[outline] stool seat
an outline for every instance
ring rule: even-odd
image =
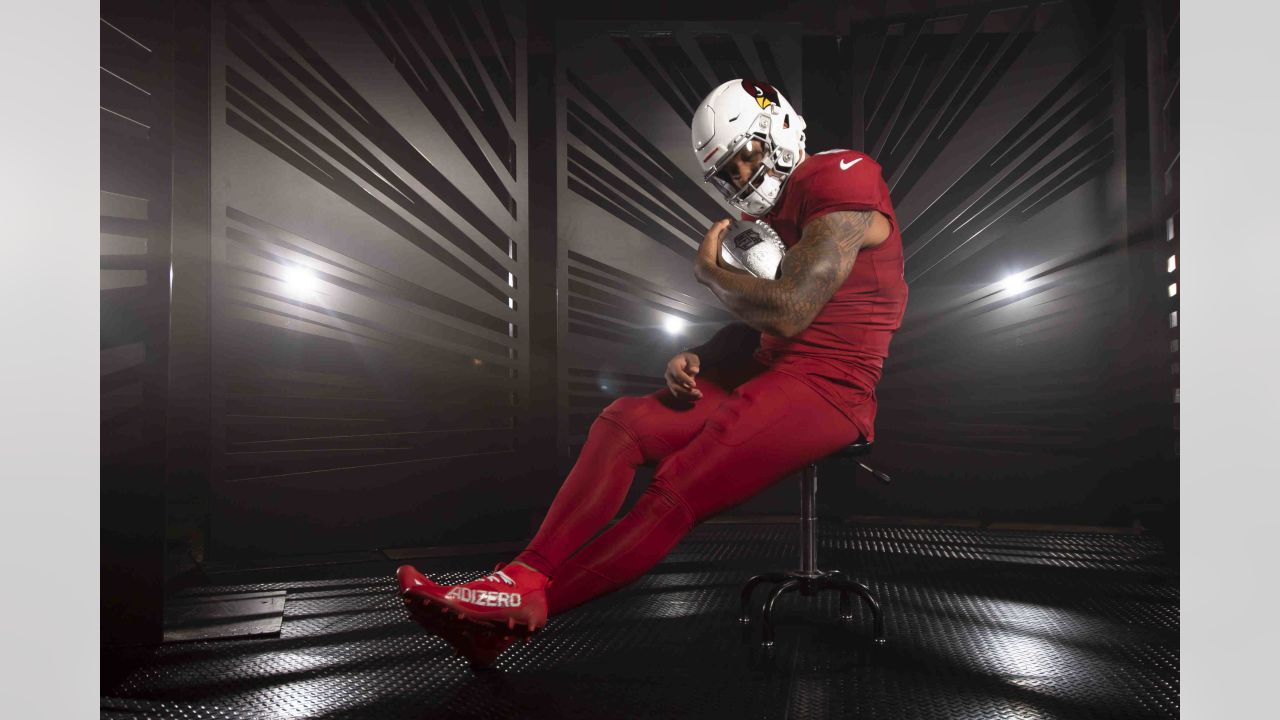
[[[861,457],[871,454],[873,443],[863,440],[859,440],[833,452],[827,457],[832,458],[844,459]]]

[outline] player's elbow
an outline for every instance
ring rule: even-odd
[[[766,335],[787,338],[795,334],[795,331],[786,323],[780,319],[776,318],[762,318],[752,324],[753,328]]]
[[[797,313],[793,313],[781,323],[782,336],[786,338],[790,338],[798,335],[807,330],[817,317],[818,313],[810,310]]]
[[[811,321],[807,320],[802,322],[795,319],[783,319],[775,324],[775,335],[785,338],[791,338],[799,334],[808,327]]]

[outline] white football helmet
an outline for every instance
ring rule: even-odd
[[[702,100],[691,122],[693,150],[700,160],[704,179],[718,189],[730,205],[752,216],[761,217],[775,204],[790,174],[800,162],[805,143],[805,121],[776,89],[767,84],[745,79],[736,79],[721,84]],[[762,164],[742,188],[736,188],[725,171],[729,162],[751,139],[762,142],[764,156]]]

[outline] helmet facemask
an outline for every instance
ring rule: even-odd
[[[729,204],[745,213],[757,217],[767,212],[776,202],[785,180],[785,176],[780,177],[767,161],[762,161],[747,181],[738,189],[725,175],[722,168],[714,173],[707,181],[719,190]]]

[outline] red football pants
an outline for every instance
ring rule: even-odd
[[[731,367],[706,369],[696,380],[703,397],[693,402],[675,400],[667,388],[642,397],[622,397],[610,404],[592,424],[585,445],[530,546],[515,559],[554,579],[548,590],[549,614],[554,615],[627,585],[655,566],[695,524],[746,500],[777,481],[859,438],[859,430],[841,413],[800,380],[748,360]],[[604,533],[586,543],[618,513],[632,483],[637,465],[658,462],[652,482],[628,513]]]

